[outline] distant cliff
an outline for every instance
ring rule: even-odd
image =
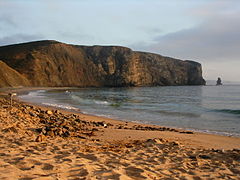
[[[133,51],[129,48],[116,46],[81,46],[65,44],[55,41],[38,41],[0,47],[0,58],[3,62],[0,63],[0,68],[4,67],[8,73],[6,77],[1,70],[1,76],[0,87],[7,86],[64,86],[93,87],[112,86],[116,87],[129,86],[186,85],[204,85],[205,81],[202,77],[202,71],[201,64],[193,61],[184,61],[150,53],[138,52]]]

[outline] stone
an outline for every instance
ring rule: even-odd
[[[200,153],[199,157],[203,159],[210,159],[212,158],[208,155],[203,154],[201,155]]]
[[[34,112],[29,112],[30,115],[34,117],[37,117],[37,114],[33,113]]]
[[[54,110],[56,111],[53,113],[58,114],[61,112],[59,110]]]
[[[47,132],[46,127],[43,127],[41,130],[42,134],[46,134]]]
[[[51,115],[53,114],[53,112],[49,110],[48,111],[47,109],[46,114]]]
[[[39,135],[38,135],[35,141],[37,142],[41,142],[45,140],[45,136],[41,134]]]
[[[54,132],[55,131],[51,130],[47,132],[47,135],[53,137],[55,136]]]
[[[193,160],[197,160],[197,159],[195,155],[190,155],[189,158]]]

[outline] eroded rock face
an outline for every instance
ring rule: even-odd
[[[10,67],[2,61],[0,59],[0,87],[19,86],[29,86],[30,84],[28,80],[22,75]]]
[[[151,53],[137,52],[125,47],[113,46],[79,46],[66,44],[55,41],[40,41],[34,42],[0,47],[0,58],[10,67],[27,79],[31,83],[27,84],[21,84],[24,86],[71,86],[88,87],[92,86],[96,87],[107,86],[143,86],[166,85],[202,85],[206,83],[202,77],[202,71],[201,64],[191,61],[183,61]]]

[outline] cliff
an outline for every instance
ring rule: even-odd
[[[12,73],[7,77],[9,78],[16,79],[17,85],[28,86],[69,86],[88,87],[92,86],[96,87],[107,86],[144,86],[167,85],[201,85],[205,84],[202,74],[201,64],[191,61],[183,61],[151,53],[137,52],[125,47],[113,46],[79,46],[66,44],[55,41],[39,41],[35,42],[32,42],[0,47],[0,58]],[[16,85],[13,83],[6,83],[10,80],[1,76],[5,83],[1,82],[0,86],[11,86]]]
[[[26,78],[22,75],[4,63],[5,62],[0,61],[0,87],[10,87],[25,86],[29,86],[30,84]]]

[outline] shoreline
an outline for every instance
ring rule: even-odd
[[[222,136],[233,137],[239,137],[240,139],[240,132],[239,134],[235,133],[219,131],[203,129],[195,129],[179,127],[162,125],[158,124],[149,123],[145,122],[135,121],[126,120],[118,118],[110,117],[104,115],[100,115],[82,112],[81,109],[77,108],[75,108],[80,110],[74,110],[74,106],[73,109],[68,109],[55,106],[42,104],[25,101],[18,98],[17,98],[18,100],[26,103],[27,104],[31,104],[40,107],[45,107],[59,110],[64,111],[68,111],[72,113],[79,113],[85,115],[105,118],[114,120],[118,121],[122,121],[125,122],[125,121],[134,123],[139,124],[153,126],[158,126],[163,127],[180,130],[183,131],[190,131],[196,133],[201,133],[205,134]],[[28,93],[32,91],[43,90],[59,90],[66,89],[66,90],[70,89],[74,89],[74,87],[39,87],[41,88],[35,87],[37,88],[24,88],[19,92],[24,93]]]
[[[61,180],[66,179],[120,179],[118,180],[169,179],[240,179],[240,138],[205,134],[186,131],[153,125],[147,125],[82,114],[45,107],[32,105],[31,104],[14,100],[11,108],[9,98],[5,93],[0,94],[0,179],[18,179],[22,180],[39,179]]]
[[[157,137],[157,138],[161,136],[171,141],[178,141],[186,145],[194,146],[198,147],[220,149],[240,149],[240,137],[238,136],[227,135],[203,132],[199,131],[195,131],[190,129],[157,125],[153,124],[148,124],[139,122],[135,122],[127,121],[101,116],[94,115],[90,114],[86,114],[75,110],[70,110],[51,106],[43,105],[35,103],[27,102],[20,100],[17,96],[16,100],[23,103],[27,105],[29,104],[36,107],[46,110],[54,110],[52,111],[58,110],[66,114],[76,114],[82,118],[88,121],[105,121],[108,123],[119,124],[123,125],[126,124],[134,126],[143,126],[161,128],[168,129],[170,130],[163,131],[164,133],[148,136],[152,138]],[[20,93],[26,93],[37,90],[44,90],[67,89],[74,89],[71,87],[29,87],[31,88],[13,89],[9,88],[10,92],[12,91]],[[148,139],[146,138],[140,138],[138,134],[136,137],[132,135],[135,139]],[[120,136],[119,140],[120,140],[129,138],[123,137],[120,132]],[[234,141],[237,141],[237,143],[229,143],[229,138]],[[113,140],[113,139],[106,137],[103,139]],[[205,140],[199,140],[203,138]],[[185,141],[190,141],[191,143],[187,142]],[[8,90],[4,93],[9,92]]]

